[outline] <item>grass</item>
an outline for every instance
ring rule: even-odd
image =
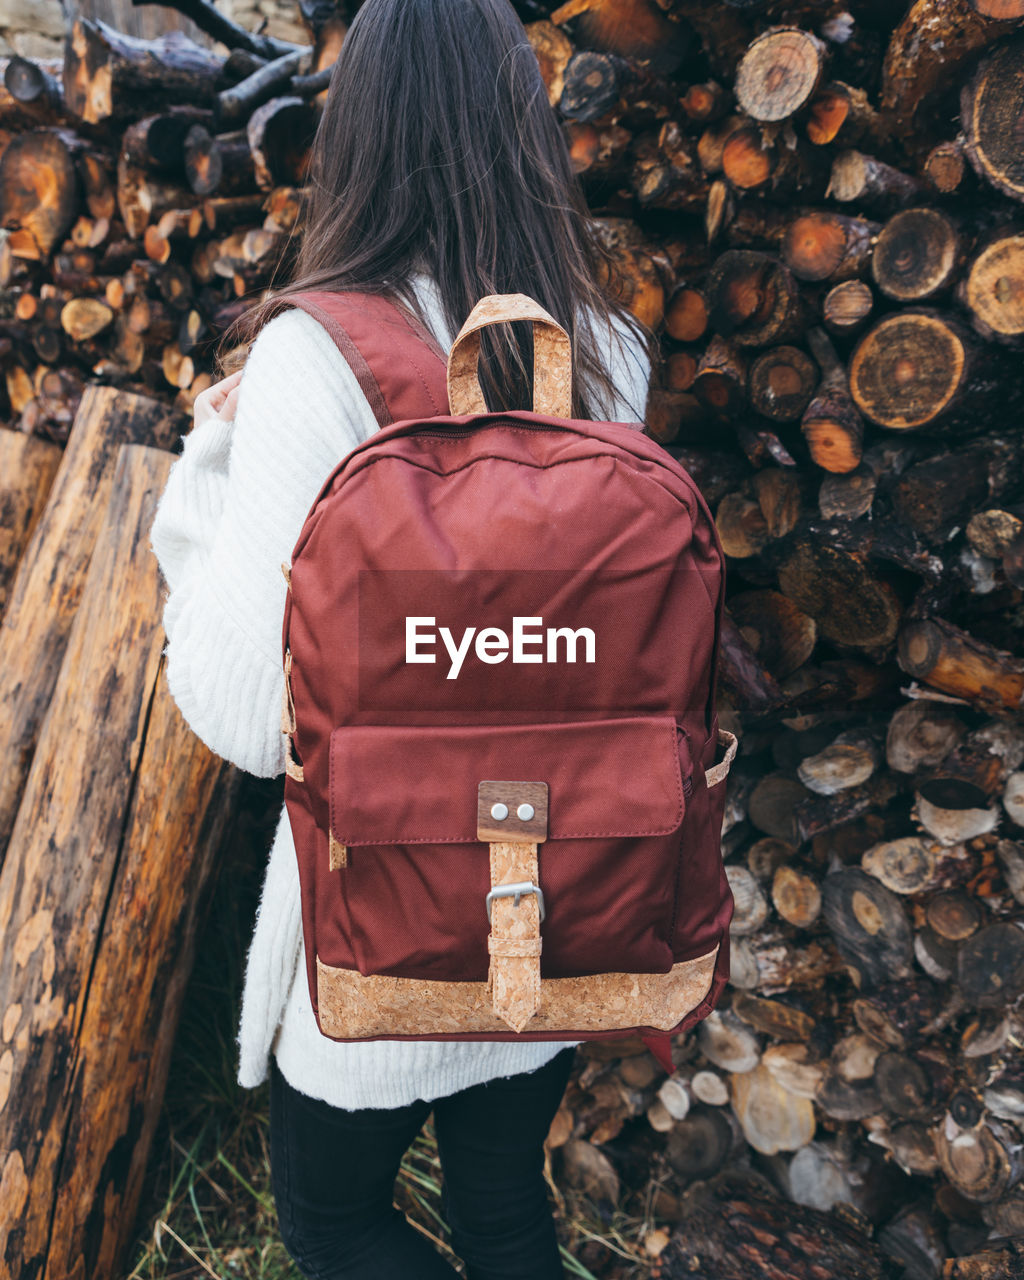
[[[130,1280],[302,1280],[280,1240],[270,1179],[268,1085],[249,1091],[237,1085],[235,1033],[244,966],[268,851],[281,804],[282,782],[247,779],[244,812],[224,857],[197,941],[195,964],[185,996],[163,1104],[151,1152],[125,1276]],[[610,1215],[558,1182],[558,1151],[549,1154],[546,1170],[567,1276],[588,1280],[638,1280],[649,1275],[649,1262],[640,1243],[651,1225],[649,1185],[630,1194]],[[430,1238],[461,1275],[465,1268],[452,1252],[440,1205],[441,1174],[431,1116],[403,1159],[394,1198],[415,1228]]]

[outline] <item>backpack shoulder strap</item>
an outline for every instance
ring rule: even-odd
[[[281,298],[281,308],[294,305],[316,319],[332,338],[354,372],[380,426],[407,419],[448,415],[447,356],[433,336],[406,308],[374,294],[310,291]]]

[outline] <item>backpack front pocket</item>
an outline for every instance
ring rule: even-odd
[[[478,787],[481,782],[547,784],[547,836],[537,843],[538,886],[543,900],[541,976],[568,977],[610,972],[665,973],[673,966],[672,936],[679,879],[680,840],[693,764],[687,735],[671,715],[550,723],[432,727],[358,725],[335,728],[330,743],[330,818],[334,868],[346,909],[331,915],[324,900],[317,908],[317,952],[324,965],[343,964],[353,955],[361,973],[475,982],[488,977],[488,894],[492,888],[489,844],[478,838]]]

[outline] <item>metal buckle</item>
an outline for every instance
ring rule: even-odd
[[[488,922],[492,920],[492,899],[512,896],[514,899],[513,906],[518,907],[521,895],[525,893],[533,893],[537,895],[539,911],[539,921],[543,922],[545,915],[543,894],[541,888],[530,881],[505,884],[497,886],[491,889],[486,896],[486,906]]]

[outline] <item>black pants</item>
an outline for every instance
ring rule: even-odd
[[[397,1109],[342,1110],[292,1089],[271,1055],[270,1128],[272,1179],[283,1243],[303,1274],[315,1280],[358,1277],[362,1280],[451,1280],[458,1273],[391,1203],[401,1159],[432,1111],[442,1174],[441,1208],[450,1228],[453,1249],[466,1264],[468,1280],[560,1280],[564,1277],[543,1172],[543,1143],[568,1082],[576,1050],[570,1045],[536,1071],[497,1078],[430,1102],[419,1100]]]

